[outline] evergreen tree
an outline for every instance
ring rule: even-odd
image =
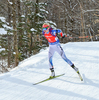
[[[21,19],[18,24],[17,27],[18,25],[17,29],[22,31],[18,33],[18,47],[20,54],[19,52],[20,56],[20,60],[22,60],[32,55],[37,53],[42,48],[46,46],[42,45],[42,38],[43,38],[41,33],[42,31],[42,25],[44,22],[46,18],[48,13],[45,9],[46,4],[44,3],[39,3],[37,0],[36,2],[30,1],[25,1],[23,2],[24,6],[22,9],[23,13],[24,12],[22,16],[21,14]]]

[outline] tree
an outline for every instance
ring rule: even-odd
[[[71,41],[82,41],[83,38],[83,41],[98,40],[99,28],[98,29],[99,23],[99,9],[98,0],[87,0],[83,1],[79,0],[0,0],[0,16],[4,16],[5,18],[5,22],[1,21],[0,22],[0,26],[3,30],[5,29],[6,30],[6,34],[4,34],[0,35],[0,49],[4,48],[4,49],[1,54],[3,60],[8,64],[7,67],[10,68],[15,62],[15,66],[17,66],[19,62],[25,59],[30,56],[35,54],[39,52],[40,50],[48,45],[46,39],[43,37],[42,32],[42,24],[45,22],[49,22],[51,25],[51,27],[56,28],[56,27],[62,29],[63,33],[65,33],[67,37],[67,38],[64,39],[64,42],[61,38],[60,41],[65,43]],[[86,35],[87,36],[91,38],[88,38],[84,39]],[[6,58],[7,60],[4,59]]]
[[[17,33],[16,20],[16,1],[14,0],[12,0],[12,4],[13,2],[12,7],[12,11],[13,17],[12,15],[13,23],[13,30],[14,40],[14,44],[15,58],[15,66],[17,66],[19,62],[18,51],[18,46],[17,37]]]

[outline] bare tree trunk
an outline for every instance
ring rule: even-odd
[[[79,6],[80,4],[81,16],[81,27],[82,29],[81,30],[82,34],[80,35],[84,36],[85,36],[84,28],[85,30],[84,25],[84,15],[83,10],[82,3],[78,0]],[[83,38],[83,41],[85,41],[85,38]]]
[[[8,68],[10,68],[11,62],[11,40],[9,39],[11,39],[7,31],[8,39]],[[10,27],[11,25],[11,10],[9,2],[8,4],[8,21]]]
[[[81,20],[82,32],[82,37],[85,36],[84,29],[84,15],[81,10]],[[83,41],[85,41],[85,38],[83,38]]]
[[[18,50],[17,39],[17,34],[16,21],[16,4],[15,0],[11,0],[13,1],[12,8],[13,18],[12,16],[13,20],[13,28],[14,40],[14,44],[15,56],[15,66],[17,66],[19,62],[18,54]]]
[[[23,45],[22,37],[23,33],[22,26],[20,23],[22,22],[21,15],[22,11],[21,13],[21,7],[20,0],[17,0],[17,7],[18,11],[17,9],[18,13],[18,31],[17,29],[18,37],[18,45],[19,49],[18,47],[19,51],[19,55],[20,54],[20,49]],[[19,56],[19,61],[21,61],[21,57]]]
[[[10,68],[11,62],[11,42],[10,44],[11,39],[9,35],[8,36],[8,68]]]

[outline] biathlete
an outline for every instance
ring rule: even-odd
[[[44,23],[42,26],[43,29],[42,32],[45,37],[48,41],[49,45],[49,51],[48,55],[49,59],[49,65],[51,72],[51,76],[49,77],[54,77],[55,75],[54,67],[52,61],[53,56],[56,50],[60,56],[74,69],[77,73],[79,72],[78,68],[76,68],[72,62],[67,58],[63,49],[60,44],[59,40],[57,36],[58,33],[59,35],[60,33],[61,37],[65,37],[60,29],[57,29],[55,30],[51,28],[49,23]]]

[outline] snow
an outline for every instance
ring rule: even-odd
[[[39,12],[37,15],[38,16],[42,18],[44,16],[40,15],[40,14]]]
[[[47,20],[44,22],[52,24],[56,26],[57,26],[56,23],[55,23],[51,21]]]
[[[2,28],[0,28],[0,35],[6,35],[7,34],[7,30],[12,30],[12,27],[6,26],[8,25],[5,25],[9,23],[6,23],[6,21],[5,17],[0,17],[1,22],[3,22],[2,26],[4,27]],[[12,34],[11,31],[10,34]]]
[[[5,17],[0,17],[0,20],[3,22],[5,22]]]
[[[14,3],[9,1],[9,0],[8,1],[10,5],[11,5]]]
[[[99,100],[99,54],[99,42],[72,42],[65,44],[61,44],[68,58],[78,67],[80,72],[83,77],[84,81],[80,81],[80,80],[76,72],[57,54],[59,53],[55,53],[53,59],[55,70],[56,75],[60,74],[65,73],[65,75],[51,80],[37,85],[33,85],[33,83],[38,82],[49,77],[50,75],[50,71],[48,65],[48,48],[45,49],[47,50],[41,50],[41,52],[39,54],[32,56],[29,58],[21,62],[18,67],[7,73],[1,74],[0,77],[0,100]]]
[[[48,15],[48,11],[44,10],[45,9],[40,9],[40,11],[46,12]]]
[[[20,16],[24,18],[25,16],[26,15],[22,15]]]
[[[0,35],[4,34],[2,35],[7,34],[7,30],[6,32],[4,28],[0,28]]]
[[[0,35],[3,34],[7,34],[7,31],[4,30],[4,28],[0,28]],[[0,20],[5,23],[5,18],[4,17],[0,17]]]
[[[92,9],[90,10],[83,10],[85,14],[87,12],[99,11],[99,9]]]
[[[35,29],[33,28],[29,29],[32,31],[35,31]]]
[[[1,53],[1,51],[5,51],[5,48],[1,48],[0,51]],[[0,45],[0,47],[1,47],[1,46]]]

